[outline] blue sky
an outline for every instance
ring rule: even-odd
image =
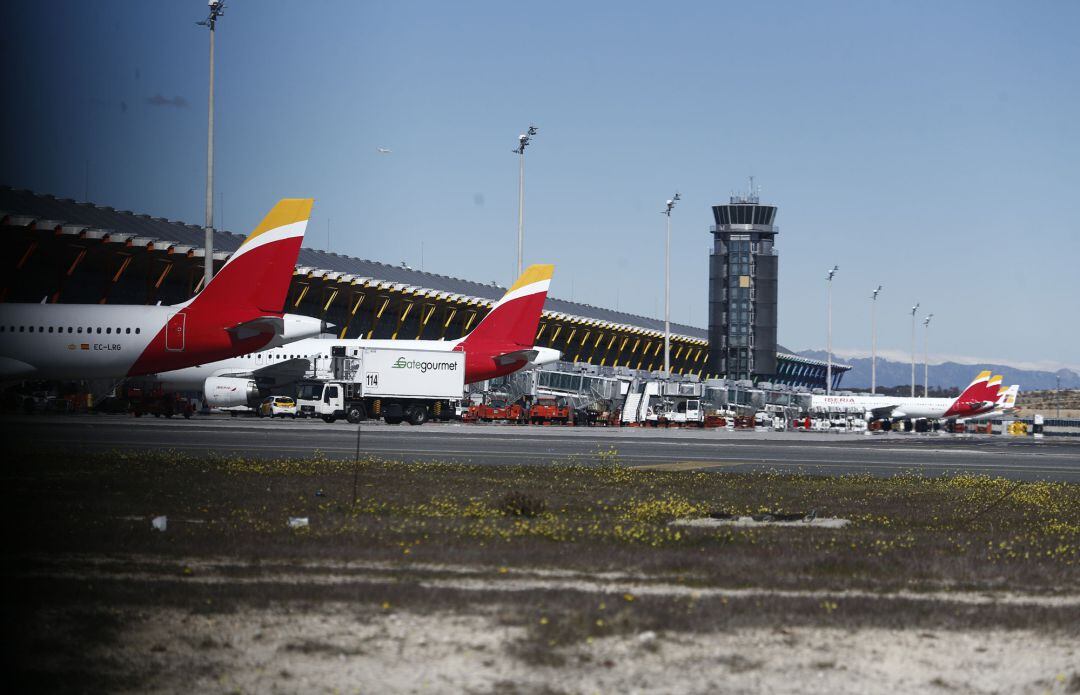
[[[314,246],[335,251],[419,268],[436,272],[506,284],[514,274],[517,214],[516,136],[531,122],[541,128],[526,160],[526,261],[556,263],[554,295],[654,316],[663,308],[663,203],[677,188],[684,196],[674,215],[672,319],[705,327],[710,210],[755,175],[763,200],[780,206],[780,341],[795,349],[825,345],[825,271],[835,263],[833,346],[852,354],[869,349],[869,292],[880,282],[879,347],[904,353],[910,346],[910,305],[935,314],[930,333],[931,355],[1080,367],[1080,163],[1080,4],[1072,2],[384,3],[231,0],[218,29],[216,183],[224,227],[245,232],[281,196],[312,195],[317,202],[306,243]],[[83,199],[87,186],[94,202],[200,223],[204,214],[207,42],[203,1],[4,3],[0,11],[9,38],[0,47],[7,82],[0,183]]]

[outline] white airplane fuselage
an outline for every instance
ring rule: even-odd
[[[292,359],[309,359],[309,370],[318,369],[330,364],[333,347],[344,347],[348,357],[355,357],[365,348],[404,349],[443,351],[453,351],[465,339],[446,340],[334,339],[330,338],[311,338],[291,343],[285,346],[244,355],[215,362],[153,375],[154,379],[166,389],[180,391],[201,391],[207,379],[215,376],[247,374]],[[538,366],[558,360],[561,356],[558,351],[547,348],[533,347],[538,356],[530,362]]]
[[[159,331],[179,309],[171,306],[135,306],[105,305],[91,308],[58,304],[7,304],[0,309],[0,378],[75,379],[125,376]]]
[[[886,413],[882,417],[890,419],[937,419],[968,416],[991,409],[994,403],[975,402],[961,402],[956,398],[920,398],[867,395],[841,396],[835,395],[812,395],[811,408],[825,410],[858,409],[869,413],[875,411]]]
[[[0,305],[0,379],[81,379],[120,378],[130,375],[137,362],[144,368],[152,368],[153,360],[147,349],[162,330],[188,307],[188,303],[170,306],[25,304],[12,303]],[[226,344],[254,348],[281,344],[317,335],[325,325],[320,320],[306,316],[286,314],[281,319],[282,331],[272,335],[236,336]],[[222,340],[206,341],[181,333],[167,336],[164,349],[174,357],[196,362],[201,355],[210,360],[222,353]]]

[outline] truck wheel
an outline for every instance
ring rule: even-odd
[[[331,423],[335,422],[336,418],[335,416],[331,415],[325,415],[323,416],[322,417],[323,421],[327,423]]]
[[[363,407],[358,405],[348,407],[346,417],[349,423],[357,424],[366,418]]]
[[[426,407],[420,406],[412,406],[407,412],[407,418],[410,425],[417,426],[424,424],[428,419],[428,412]]]

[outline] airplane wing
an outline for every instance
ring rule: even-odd
[[[273,363],[254,370],[221,371],[213,376],[220,377],[252,378],[261,385],[269,387],[291,383],[302,379],[310,369],[310,361],[305,358],[296,358]]]
[[[898,405],[893,405],[881,406],[873,409],[870,411],[874,419],[883,419],[891,417]]]

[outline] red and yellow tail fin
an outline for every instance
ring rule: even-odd
[[[279,313],[283,311],[292,276],[314,202],[311,198],[287,198],[279,201],[232,255],[213,279],[193,301],[193,305],[213,304],[251,308],[264,312]]]
[[[530,265],[477,326],[461,341],[466,352],[487,346],[505,349],[512,346],[530,349],[533,345],[555,266],[548,264]]]
[[[988,391],[987,384],[991,377],[991,371],[985,370],[978,374],[971,384],[959,395],[955,402],[962,403],[981,401],[987,400]],[[994,390],[994,397],[996,400],[996,387]],[[998,377],[999,382],[1001,377]]]

